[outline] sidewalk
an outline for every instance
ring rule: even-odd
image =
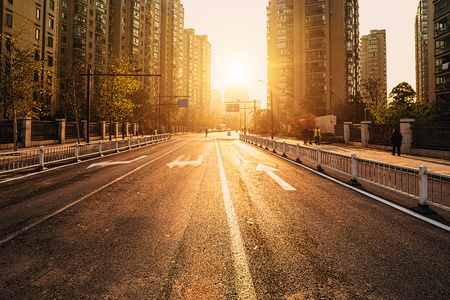
[[[369,148],[365,148],[346,144],[336,143],[331,144],[325,144],[320,146],[322,150],[340,153],[349,156],[354,153],[358,157],[381,162],[403,166],[417,169],[422,165],[426,166],[429,171],[450,176],[450,161],[448,160],[439,159],[408,155],[394,156],[389,152],[381,150]],[[298,143],[303,146],[303,141],[292,139],[274,137],[278,141],[286,141],[286,143],[296,144]],[[318,147],[314,144],[312,145],[308,145],[308,147]]]

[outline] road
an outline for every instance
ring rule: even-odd
[[[0,299],[326,299],[448,299],[450,295],[450,233],[382,204],[238,140],[223,133],[207,135],[185,135],[163,143],[48,170],[44,172],[0,184]]]

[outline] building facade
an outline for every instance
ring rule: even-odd
[[[194,29],[185,29],[184,36],[184,44],[183,48],[184,52],[183,57],[183,84],[181,94],[189,96],[189,104],[191,108],[200,119],[206,120],[212,112],[211,101],[211,92],[210,88],[211,84],[211,45],[208,40],[207,36],[197,36]]]
[[[306,112],[311,112],[319,116],[332,113],[335,106],[339,101],[346,101],[348,97],[357,91],[358,83],[359,12],[358,0],[270,0],[267,9],[268,71],[268,108],[272,107],[272,100],[274,113],[279,122],[280,130],[287,130],[287,121],[295,114]]]
[[[380,87],[387,93],[387,67],[386,44],[386,30],[371,30],[369,35],[365,35],[361,37],[359,60],[359,80],[369,79],[380,80]]]
[[[5,0],[0,2],[0,31],[11,34],[21,31],[21,37],[28,43],[38,45],[41,59],[46,61],[53,77],[57,81],[55,95],[52,100],[53,104],[53,113],[57,114],[58,108],[64,105],[64,93],[67,93],[67,71],[69,67],[75,65],[86,73],[88,68],[94,73],[107,73],[108,61],[114,57],[127,56],[141,74],[162,74],[162,77],[136,77],[149,95],[149,101],[154,104],[156,110],[161,109],[160,105],[176,101],[177,96],[182,96],[185,91],[192,95],[208,114],[210,110],[211,46],[206,36],[196,36],[196,62],[189,62],[190,65],[196,64],[195,75],[185,70],[184,23],[184,8],[179,0],[58,0],[25,0],[19,1]],[[195,90],[184,89],[183,81],[190,76],[195,85]],[[98,83],[99,77],[93,76],[94,86]]]
[[[59,43],[58,34],[60,10],[59,1],[49,0],[28,0],[18,1],[7,0],[1,1],[0,8],[0,32],[13,36],[17,36],[23,43],[36,45],[38,50],[34,59],[45,61],[46,69],[50,72],[52,78],[57,78],[57,71],[58,47]],[[56,111],[55,97],[50,97],[48,105],[50,106],[53,113]]]
[[[450,8],[448,0],[433,0],[434,10],[434,48],[435,70],[435,89],[436,103],[443,113],[444,112],[448,117],[450,114],[450,70],[449,66],[450,60]]]
[[[433,38],[433,21],[434,7],[431,0],[420,0],[418,6],[415,21],[415,49],[416,91],[418,100],[428,104],[435,102],[435,87],[434,72],[435,74],[433,40],[429,38]]]

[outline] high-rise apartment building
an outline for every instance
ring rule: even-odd
[[[21,31],[21,37],[25,42],[39,45],[39,58],[46,61],[54,79],[59,82],[54,100],[54,113],[56,114],[58,106],[62,106],[68,84],[67,75],[68,66],[75,65],[85,73],[88,68],[94,73],[106,73],[109,59],[126,55],[140,72],[146,74],[162,74],[162,77],[137,77],[150,96],[149,100],[157,109],[164,105],[174,103],[181,96],[192,95],[196,105],[202,108],[206,118],[210,113],[211,51],[211,46],[206,36],[194,36],[195,48],[185,48],[184,9],[180,0],[62,0],[32,0],[12,1],[0,1],[0,31],[12,34]],[[100,76],[93,76],[93,85],[99,84]],[[182,60],[187,55],[195,55],[193,60]],[[170,106],[164,111],[175,110],[175,106]],[[187,81],[191,82],[190,87],[183,84]]]
[[[450,115],[450,52],[450,8],[448,0],[433,0],[434,10],[434,37],[435,79],[435,92],[437,105],[448,115]]]
[[[386,45],[386,30],[371,30],[370,34],[362,36],[361,39],[359,59],[359,79],[369,79],[380,80],[380,87],[387,93],[387,68]]]
[[[181,94],[189,96],[189,104],[192,109],[195,109],[198,114],[206,118],[211,113],[211,93],[210,89],[211,83],[211,45],[208,41],[207,36],[201,36],[195,35],[195,29],[185,29],[184,39],[183,70],[183,86]]]
[[[357,0],[270,0],[267,8],[268,56],[268,77],[269,89],[273,89],[268,94],[269,109],[271,105],[269,101],[273,101],[274,114],[278,119],[283,130],[287,130],[287,122],[294,114],[303,112],[307,109],[314,112],[318,115],[324,115],[332,112],[335,105],[340,101],[344,101],[357,90],[358,78],[359,12],[359,5]]]
[[[67,71],[73,66],[84,69],[82,73],[86,73],[88,68],[94,73],[105,73],[107,69],[108,58],[110,54],[111,49],[108,45],[108,37],[113,28],[113,23],[114,9],[111,4],[109,5],[106,0],[80,0],[70,1],[64,0],[60,2],[60,17],[58,37],[59,41],[59,54],[58,58],[59,80],[59,89],[57,97],[58,106],[63,104],[66,86]],[[94,85],[98,84],[98,77],[93,77]],[[81,78],[78,80],[86,80],[86,78]]]
[[[59,17],[60,15],[58,1],[50,0],[26,0],[18,1],[6,0],[0,2],[0,32],[8,34],[12,36],[16,36],[25,43],[36,45],[38,49],[38,53],[36,53],[36,59],[45,60],[46,68],[51,74],[52,78],[56,78],[57,73],[58,45],[59,41],[58,36]],[[56,107],[55,102],[55,96],[50,99],[52,111],[55,112]]]
[[[179,0],[161,0],[161,22],[160,71],[164,75],[160,80],[160,88],[159,92],[161,97],[176,96],[181,96],[182,89],[183,63],[183,46],[184,24],[184,10],[183,6]]]
[[[432,0],[419,0],[415,22],[415,53],[416,87],[417,99],[426,103],[433,103],[435,100],[435,87],[434,74],[435,70],[434,61],[434,44],[432,39],[433,35],[433,21],[434,8],[432,4]]]
[[[160,0],[146,1],[132,0],[130,1],[110,1],[109,44],[109,50],[110,56],[114,56],[127,55],[138,70],[145,74],[159,74],[160,67],[159,62],[161,5]],[[156,97],[159,82],[155,78],[145,77],[137,77],[141,84],[147,91],[151,97]]]

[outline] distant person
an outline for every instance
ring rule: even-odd
[[[308,143],[309,135],[309,131],[306,127],[302,132],[304,143],[304,145],[307,145]]]
[[[209,136],[208,135],[208,129],[206,127],[205,133],[205,137]]]
[[[321,136],[320,129],[318,128],[316,128],[314,132],[314,136],[316,145],[320,145],[321,140]]]
[[[312,145],[313,137],[314,137],[314,133],[312,129],[308,129],[308,134],[309,144]]]
[[[402,134],[397,130],[399,129],[394,129],[392,134],[391,136],[391,140],[393,147],[392,151],[392,155],[395,156],[396,151],[399,157],[400,155],[400,150],[402,142]]]

